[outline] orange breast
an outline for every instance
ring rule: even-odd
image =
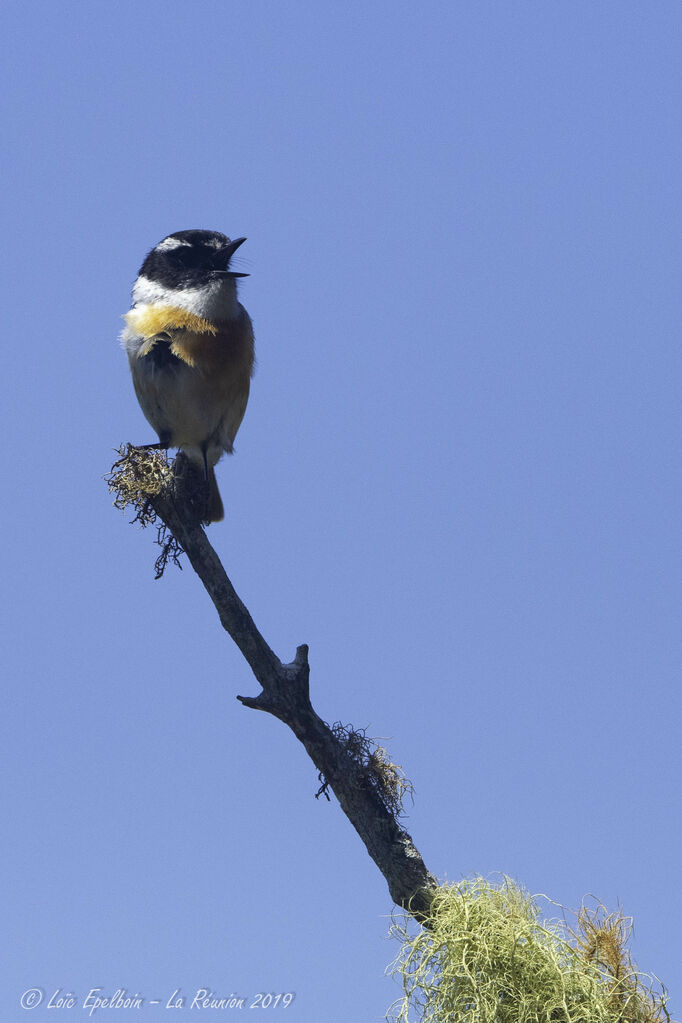
[[[199,333],[216,334],[218,327],[210,321],[179,307],[168,305],[142,303],[129,311],[124,318],[129,329],[140,337],[151,339],[156,335],[162,334],[174,329],[185,329]]]

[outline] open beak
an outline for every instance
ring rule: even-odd
[[[220,251],[221,260],[224,259],[227,265],[237,249],[247,240],[244,237],[233,240]],[[236,278],[247,277],[251,274],[230,270],[228,268],[223,270],[210,270],[210,276],[214,278],[227,277]]]
[[[247,239],[245,237],[241,237],[232,241],[222,250],[222,254],[225,256],[228,263],[236,251]],[[249,273],[242,273],[227,269],[224,273],[229,276],[234,277],[248,277]]]

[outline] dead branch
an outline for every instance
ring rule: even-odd
[[[331,789],[386,880],[392,900],[419,919],[427,912],[436,880],[429,873],[409,834],[399,823],[403,795],[411,789],[399,768],[388,760],[384,750],[376,747],[362,732],[339,724],[330,727],[316,713],[310,701],[308,646],[301,644],[291,662],[283,664],[266,642],[234,588],[201,525],[201,487],[189,462],[181,454],[170,465],[160,452],[126,446],[108,478],[118,508],[131,504],[136,510],[135,520],[145,525],[161,520],[159,539],[163,551],[156,564],[158,578],[169,560],[177,561],[177,547],[182,549],[202,582],[217,611],[222,625],[237,645],[262,689],[257,696],[237,696],[244,706],[272,714],[287,725],[305,747],[319,774],[322,785],[317,795]]]

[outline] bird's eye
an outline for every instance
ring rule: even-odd
[[[192,246],[182,246],[173,251],[172,255],[175,259],[183,268],[190,269],[201,266],[204,261],[202,257],[202,253]]]

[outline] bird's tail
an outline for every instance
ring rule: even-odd
[[[207,481],[208,489],[206,515],[206,523],[221,521],[224,517],[224,509],[220,493],[219,492],[215,472],[213,467],[207,467]]]

